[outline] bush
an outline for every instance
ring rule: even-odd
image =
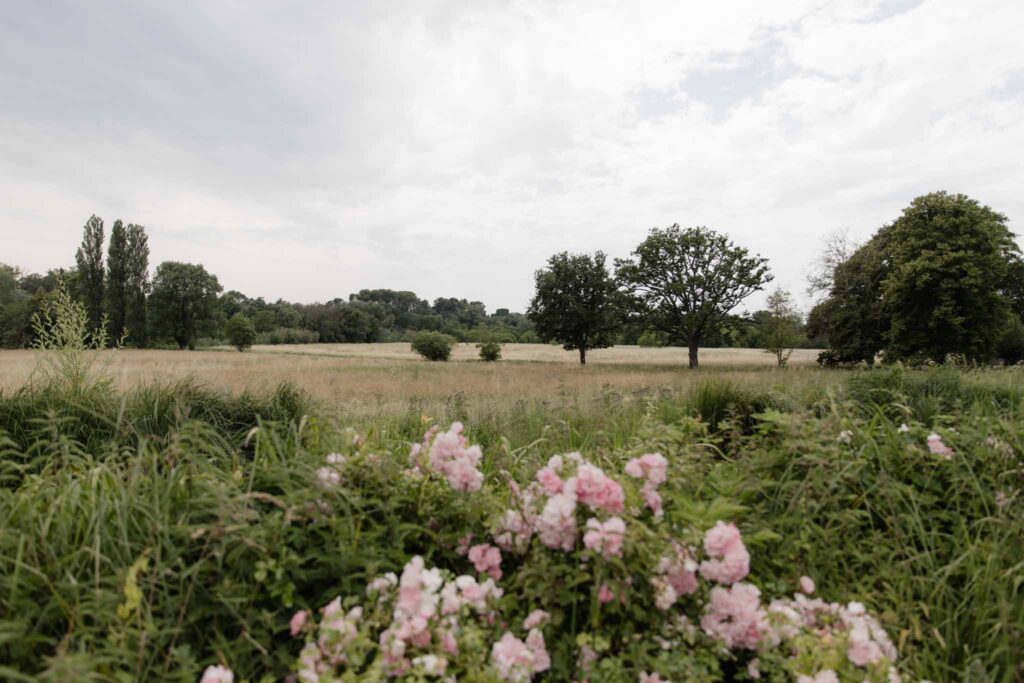
[[[319,333],[313,330],[302,328],[296,328],[280,327],[268,332],[257,335],[257,343],[264,345],[297,344],[311,344],[319,342]]]
[[[491,362],[499,360],[501,357],[501,344],[495,341],[487,341],[476,345],[479,350],[479,355],[482,360],[486,362]]]
[[[644,331],[639,337],[636,342],[639,347],[661,347],[666,345],[664,334],[656,331]]]
[[[229,343],[239,351],[244,351],[250,349],[256,338],[256,331],[251,321],[243,313],[236,313],[229,320],[226,326],[225,331]]]
[[[447,334],[433,331],[421,331],[414,336],[411,345],[412,350],[428,360],[433,361],[448,361],[456,340]]]

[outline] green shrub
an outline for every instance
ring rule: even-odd
[[[662,347],[666,345],[665,335],[659,332],[650,330],[642,333],[638,338],[636,344],[641,347]]]
[[[479,357],[486,362],[491,362],[499,360],[501,357],[501,343],[494,341],[486,341],[476,345],[479,350]]]
[[[432,331],[421,331],[414,336],[411,345],[412,350],[428,360],[433,361],[448,361],[453,348],[456,343],[455,339],[444,333]]]
[[[239,351],[244,351],[249,349],[256,340],[256,331],[251,321],[243,313],[235,313],[228,321],[225,328],[225,332],[229,343]]]

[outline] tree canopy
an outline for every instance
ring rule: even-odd
[[[563,252],[550,257],[546,268],[536,271],[535,276],[536,292],[527,310],[527,315],[535,325],[538,334],[543,341],[556,340],[567,350],[578,350],[581,365],[586,364],[586,354],[589,349],[605,348],[614,344],[621,319],[620,297],[616,285],[605,264],[606,256],[599,251],[592,255]]]
[[[170,261],[159,264],[153,280],[152,293],[149,299],[150,312],[154,331],[172,338],[181,349],[193,348],[199,331],[210,328],[216,321],[218,310],[218,295],[222,288],[215,276],[207,272],[202,265]]]
[[[632,298],[633,308],[644,320],[648,327],[666,333],[672,341],[685,343],[689,349],[689,367],[698,368],[698,350],[706,333],[725,319],[729,312],[752,293],[761,289],[772,280],[765,258],[750,255],[747,249],[734,245],[728,238],[705,227],[682,228],[677,224],[665,229],[654,228],[632,253],[633,258],[616,260],[618,282]]]

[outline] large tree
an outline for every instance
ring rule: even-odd
[[[1005,216],[964,195],[936,192],[916,198],[889,228],[888,271],[882,291],[884,309],[890,320],[885,349],[887,360],[929,358],[940,363],[950,354],[960,354],[971,360],[988,360],[994,355],[996,341],[1009,313],[1009,302],[1003,292],[1011,262],[1020,256]]]
[[[129,224],[126,229],[125,264],[125,325],[128,331],[129,338],[136,346],[145,347],[148,341],[147,306],[146,298],[149,291],[149,255],[148,238],[143,225]]]
[[[127,234],[121,220],[116,220],[112,227],[108,248],[106,270],[106,284],[105,288],[106,302],[106,310],[108,318],[108,329],[113,339],[118,340],[124,335],[126,323],[127,303]]]
[[[578,350],[581,365],[586,364],[586,353],[589,349],[604,348],[614,345],[616,332],[621,324],[621,312],[620,299],[615,282],[608,272],[605,255],[599,251],[593,255],[561,253],[549,258],[547,267],[535,272],[536,292],[528,308],[527,317],[535,324],[537,333],[544,342],[551,340],[561,342],[565,350]]]
[[[811,337],[825,339],[829,351],[824,357],[832,363],[865,363],[872,365],[877,354],[882,350],[890,321],[883,309],[882,287],[890,264],[885,255],[888,249],[888,231],[884,227],[874,237],[836,265],[830,279],[830,287],[828,297],[815,306],[808,317],[807,330]]]
[[[209,330],[217,320],[218,306],[218,295],[222,288],[215,276],[207,272],[202,265],[177,262],[164,262],[158,266],[152,284],[152,293],[149,298],[149,309],[153,330],[156,334],[172,338],[181,349],[193,348],[199,332]]]
[[[82,242],[76,253],[77,281],[78,292],[85,306],[91,330],[101,327],[104,311],[104,286],[105,272],[103,260],[104,229],[102,219],[94,215],[84,225]]]
[[[772,280],[765,258],[750,255],[747,249],[734,245],[728,238],[705,227],[682,228],[677,224],[665,229],[654,228],[632,253],[633,258],[616,260],[617,278],[624,290],[631,296],[647,327],[666,333],[673,342],[683,343],[689,348],[689,368],[698,368],[698,351],[706,334],[716,326],[725,321],[730,311],[744,299]]]

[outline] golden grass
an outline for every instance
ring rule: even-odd
[[[790,383],[801,377],[821,375],[814,365],[816,351],[798,350],[793,355],[789,370],[773,369],[774,357],[757,349],[706,349],[701,351],[702,369],[696,372],[687,370],[687,349],[621,347],[590,352],[587,366],[579,367],[577,354],[549,345],[511,344],[504,346],[502,362],[480,363],[474,344],[459,344],[450,363],[428,363],[410,351],[408,343],[387,344],[327,344],[255,347],[249,354],[228,350],[183,351],[125,350],[104,353],[100,364],[121,389],[157,381],[162,382],[192,379],[203,385],[233,392],[264,389],[288,380],[313,396],[351,412],[370,413],[396,409],[417,400],[436,401],[456,394],[486,402],[522,399],[591,398],[609,389],[620,391],[683,389],[709,374],[727,374],[738,382]],[[37,351],[0,351],[0,391],[9,392],[27,382],[38,360]]]

